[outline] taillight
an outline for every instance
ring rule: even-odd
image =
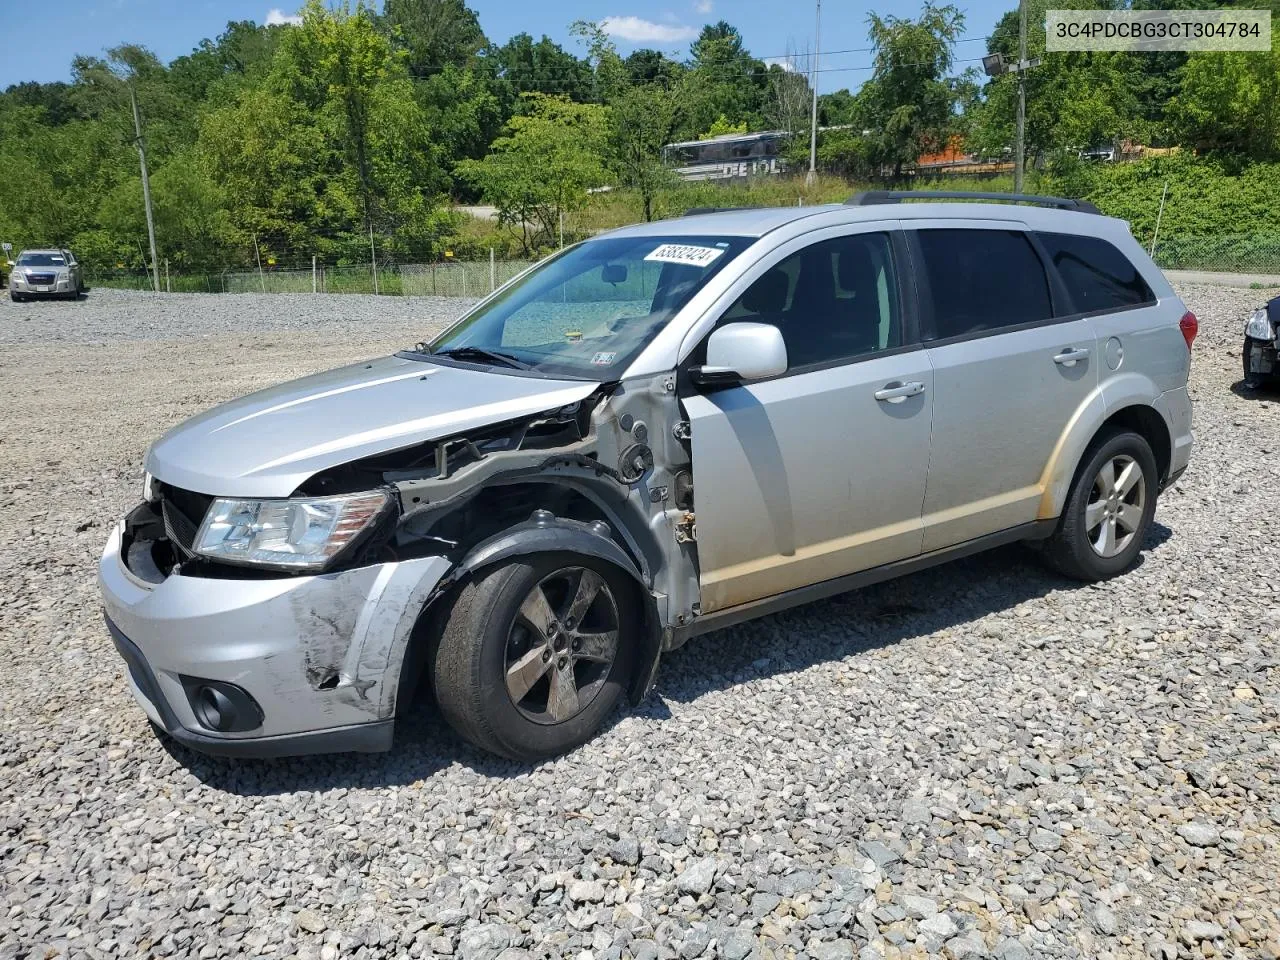
[[[1198,320],[1194,313],[1188,310],[1184,313],[1179,322],[1179,327],[1187,346],[1189,351],[1198,333]]]

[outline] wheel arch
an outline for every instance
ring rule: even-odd
[[[1042,495],[1036,519],[1046,520],[1060,517],[1076,474],[1086,453],[1100,436],[1117,429],[1131,430],[1145,438],[1155,455],[1161,485],[1168,476],[1172,459],[1173,439],[1161,394],[1150,380],[1138,374],[1131,374],[1105,383],[1090,394],[1077,410],[1061,436],[1041,478]]]
[[[608,564],[623,573],[632,584],[643,618],[635,665],[628,690],[629,699],[635,704],[647,693],[660,656],[661,642],[661,620],[655,599],[640,567],[629,553],[614,539],[609,524],[602,520],[584,521],[558,516],[539,508],[527,521],[512,526],[472,546],[456,564],[423,606],[404,654],[399,681],[398,704],[408,704],[421,683],[425,666],[455,599],[463,586],[479,574],[505,561],[528,556],[553,553],[586,556]]]

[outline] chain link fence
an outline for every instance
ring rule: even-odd
[[[325,265],[317,262],[314,268],[289,268],[265,267],[261,270],[229,269],[216,273],[180,273],[160,268],[160,289],[169,292],[244,293],[345,293],[424,296],[476,299],[485,296],[531,266],[533,260],[449,261],[437,263],[378,266],[376,270],[370,265]],[[91,277],[91,283],[100,286],[140,290],[151,290],[151,275],[116,271]]]
[[[1208,236],[1176,236],[1158,239],[1152,257],[1162,269],[1276,275],[1280,275],[1280,232],[1271,233],[1256,232]]]
[[[317,263],[314,268],[269,266],[260,270],[237,268],[214,273],[179,273],[161,269],[160,288],[170,292],[246,293],[346,293],[419,296],[475,299],[483,297],[528,268],[534,260],[448,261],[436,263],[377,266],[376,272],[370,264],[334,266]],[[1280,275],[1280,233],[1257,232],[1208,236],[1162,236],[1155,245],[1153,257],[1161,269]],[[121,271],[90,277],[91,284],[141,290],[151,289],[150,275]]]

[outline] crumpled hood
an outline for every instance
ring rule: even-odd
[[[592,382],[552,380],[455,367],[391,356],[308,376],[222,404],[173,428],[152,446],[147,455],[146,468],[163,483],[215,496],[285,497],[315,473],[348,462],[503,421],[554,409],[585,399],[599,386]]]

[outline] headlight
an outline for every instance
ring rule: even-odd
[[[1258,308],[1253,314],[1246,327],[1246,335],[1250,338],[1269,341],[1275,339],[1275,332],[1265,308]]]
[[[70,275],[68,270],[58,270],[57,279],[60,281],[65,281],[69,280]]]
[[[349,495],[281,500],[214,499],[195,538],[194,550],[198,554],[224,562],[292,569],[317,569],[326,565],[374,523],[389,503],[388,495],[380,490]]]

